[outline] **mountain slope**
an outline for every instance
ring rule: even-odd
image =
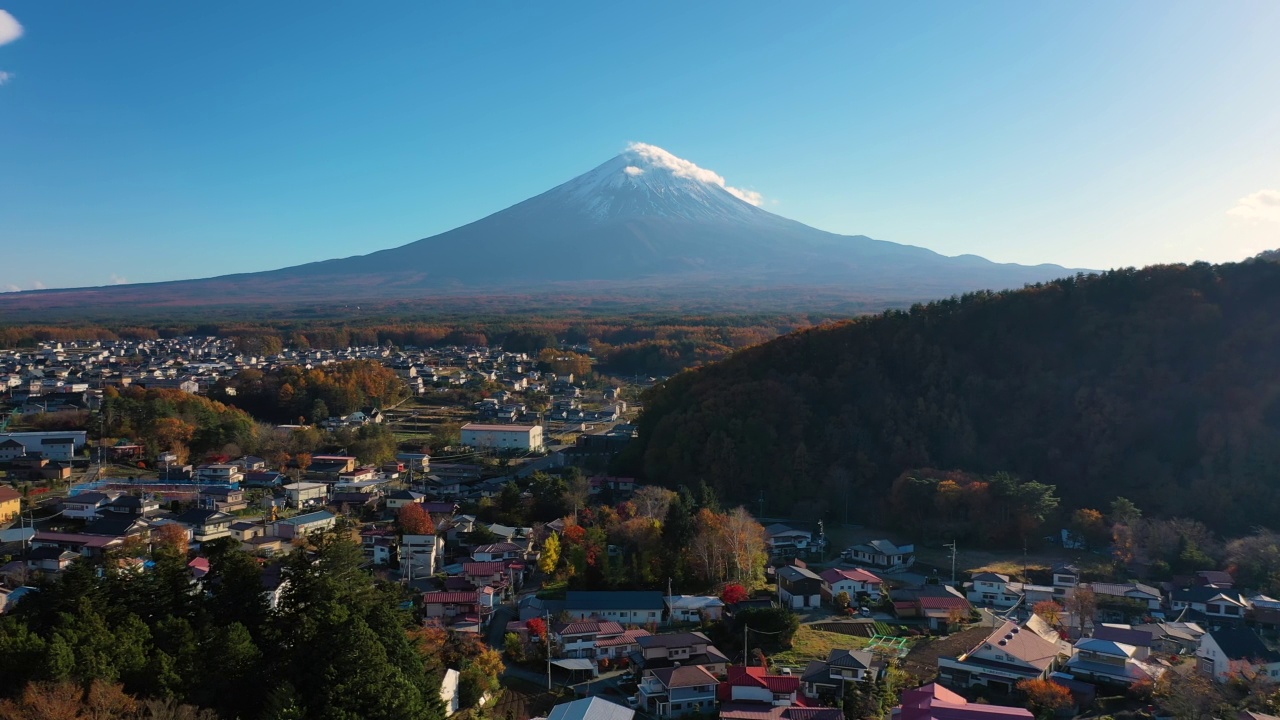
[[[1280,264],[1251,262],[1227,265],[1166,266],[1066,279],[1019,291],[975,294],[914,309],[794,334],[734,355],[724,362],[675,377],[646,397],[640,437],[624,468],[668,485],[710,483],[730,502],[765,503],[778,511],[815,506],[842,520],[847,496],[852,519],[884,524],[892,481],[907,469],[927,467],[983,473],[1006,471],[1056,486],[1065,508],[1105,508],[1119,494],[1153,514],[1190,516],[1220,527],[1275,523],[1280,510]]]
[[[675,296],[712,287],[745,289],[828,287],[886,304],[902,303],[976,289],[1016,287],[1069,273],[1057,265],[1028,266],[997,264],[975,256],[946,257],[922,248],[822,231],[768,212],[754,205],[759,195],[728,186],[720,176],[650,145],[633,144],[627,151],[592,170],[542,194],[470,224],[401,247],[270,271],[197,280],[64,291],[40,291],[0,296],[0,307],[84,303],[171,304],[382,299],[509,292],[597,293],[642,288]]]

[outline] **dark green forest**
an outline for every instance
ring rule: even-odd
[[[1280,264],[1250,261],[1223,265],[1169,265],[1071,277],[1014,291],[976,293],[792,334],[736,354],[724,362],[681,374],[647,393],[638,442],[619,460],[619,468],[671,487],[706,480],[725,500],[808,516],[848,517],[882,526],[898,524],[890,498],[892,482],[908,469],[928,467],[986,475],[1007,470],[1026,481],[1056,485],[1061,519],[1080,507],[1102,507],[1121,494],[1154,515],[1192,517],[1220,530],[1269,525],[1280,511]]]

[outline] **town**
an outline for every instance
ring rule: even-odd
[[[183,578],[181,595],[217,600],[228,591],[228,566],[248,561],[264,615],[288,616],[305,569],[345,542],[367,583],[392,587],[419,640],[441,659],[439,700],[448,716],[574,719],[717,717],[727,720],[1028,717],[1099,710],[1111,714],[1180,703],[1231,702],[1250,713],[1280,677],[1280,602],[1202,557],[1165,580],[1126,579],[1084,548],[1106,546],[1078,522],[1054,539],[1061,560],[1014,572],[988,570],[951,565],[919,563],[916,545],[814,518],[767,518],[724,507],[707,487],[668,489],[608,473],[612,462],[635,437],[636,382],[592,373],[589,347],[562,348],[536,357],[485,347],[246,351],[228,339],[188,337],[136,342],[41,343],[40,347],[0,351],[0,379],[7,407],[0,436],[0,517],[6,524],[0,609],[19,619],[87,567],[136,583],[168,561]],[[259,414],[238,431],[211,433],[212,426],[235,425],[225,406],[181,404],[243,402]],[[1107,519],[1119,527],[1138,526],[1137,509],[1118,501]]]

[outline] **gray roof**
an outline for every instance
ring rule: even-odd
[[[788,565],[778,569],[777,574],[779,578],[784,579],[790,582],[794,582],[805,579],[815,580],[821,583],[821,578],[811,571],[806,568],[802,568]]]

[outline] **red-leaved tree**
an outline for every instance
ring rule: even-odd
[[[742,585],[738,583],[729,583],[722,590],[720,597],[723,602],[728,605],[733,605],[746,600],[750,597],[746,588]]]
[[[435,534],[436,530],[434,523],[430,515],[420,503],[409,503],[401,508],[397,514],[397,522],[403,535],[430,535]]]

